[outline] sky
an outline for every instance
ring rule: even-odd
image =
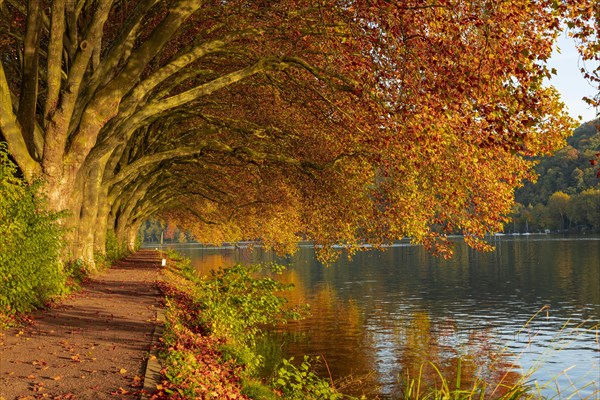
[[[592,97],[598,92],[598,88],[593,86],[583,78],[582,74],[579,69],[581,61],[576,49],[575,49],[573,39],[567,37],[567,33],[563,33],[559,38],[557,44],[560,49],[560,54],[555,50],[548,64],[549,69],[556,68],[558,74],[553,76],[550,82],[559,92],[563,101],[568,107],[570,115],[575,118],[582,117],[581,122],[586,122],[595,118],[596,110],[580,99],[585,96]]]

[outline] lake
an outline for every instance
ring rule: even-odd
[[[400,397],[406,379],[420,376],[423,382],[435,382],[438,373],[455,382],[455,373],[460,368],[462,384],[468,384],[478,375],[491,383],[517,381],[522,374],[530,373],[544,395],[566,397],[577,391],[576,398],[598,398],[600,383],[600,236],[577,236],[532,235],[495,237],[496,252],[478,253],[468,248],[457,238],[455,258],[444,260],[430,256],[422,247],[401,243],[382,251],[359,252],[350,260],[343,256],[338,263],[326,268],[316,260],[312,246],[302,246],[293,257],[280,258],[261,248],[242,245],[218,248],[187,244],[175,246],[179,252],[191,258],[193,265],[203,274],[211,269],[236,263],[277,262],[288,266],[281,279],[297,286],[294,291],[286,295],[293,304],[311,304],[311,317],[272,330],[263,346],[269,360],[293,356],[298,360],[305,354],[323,358],[318,368],[321,375],[332,378],[338,388],[353,394],[366,394],[368,398],[394,399]],[[436,365],[437,372],[425,361]]]

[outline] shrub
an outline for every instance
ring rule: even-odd
[[[335,391],[328,381],[316,375],[312,370],[311,361],[308,356],[304,356],[304,360],[299,366],[295,366],[292,362],[294,358],[287,359],[283,359],[281,367],[278,369],[277,374],[273,381],[273,385],[276,389],[280,390],[282,395],[285,399],[296,400],[338,400],[344,397],[341,393]],[[320,361],[318,356],[315,361]]]
[[[66,289],[66,277],[60,262],[60,254],[62,247],[62,231],[58,222],[61,215],[48,211],[45,198],[40,191],[40,182],[29,184],[17,177],[18,169],[8,156],[5,144],[0,143],[0,313],[7,315],[28,311],[45,303],[51,296],[63,293]]]
[[[238,344],[254,347],[256,339],[261,331],[260,326],[267,324],[284,323],[288,320],[300,317],[298,310],[286,308],[286,299],[276,293],[291,289],[292,285],[285,285],[269,277],[255,278],[254,276],[260,272],[261,266],[248,266],[236,265],[229,268],[223,268],[216,271],[211,271],[211,275],[200,281],[198,287],[197,298],[205,307],[201,317],[214,335],[225,338],[229,341]]]
[[[218,270],[206,277],[199,277],[188,260],[171,254],[178,259],[173,272],[166,273],[167,282],[158,284],[166,296],[166,321],[162,341],[163,382],[155,398],[161,399],[178,394],[186,398],[245,398],[265,400],[274,399],[311,399],[336,400],[344,397],[330,386],[328,380],[319,377],[313,372],[308,357],[298,368],[285,359],[273,381],[268,383],[258,377],[259,368],[263,360],[256,350],[257,339],[262,334],[261,326],[298,317],[300,311],[286,307],[286,300],[276,294],[281,291],[292,287],[260,275],[263,266],[235,266]]]

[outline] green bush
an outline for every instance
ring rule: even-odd
[[[268,324],[284,323],[291,319],[297,319],[301,317],[301,313],[297,309],[286,307],[287,300],[276,293],[291,289],[293,285],[285,285],[269,277],[256,278],[263,267],[259,265],[243,266],[238,264],[232,267],[211,271],[211,276],[202,279],[199,283],[196,295],[198,301],[204,305],[204,310],[201,316],[205,325],[210,328],[211,332],[218,337],[222,337],[233,343],[252,347],[256,346],[256,340],[261,331],[261,326]]]
[[[60,254],[62,247],[62,231],[58,222],[59,214],[48,211],[45,199],[40,190],[40,182],[28,184],[17,177],[18,169],[9,157],[4,142],[0,144],[0,314],[10,315],[28,311],[45,303],[51,296],[63,293],[66,289],[66,276],[60,261]]]
[[[266,325],[302,316],[300,310],[288,307],[285,299],[276,294],[292,287],[278,282],[264,275],[263,266],[244,266],[238,265],[213,271],[210,276],[199,277],[189,261],[175,254],[171,254],[177,261],[173,269],[174,274],[167,274],[167,282],[159,285],[167,297],[166,320],[161,356],[164,380],[160,395],[169,395],[177,393],[187,398],[211,398],[205,393],[214,393],[215,398],[237,398],[228,394],[240,392],[252,400],[289,399],[337,400],[345,397],[330,386],[328,380],[319,377],[313,372],[308,357],[298,368],[285,359],[273,380],[259,378],[258,373],[263,360],[256,350],[257,339],[263,334],[261,329]],[[213,376],[211,371],[221,371]],[[276,271],[282,267],[270,267]]]
[[[105,243],[105,253],[103,254],[99,252],[94,253],[95,268],[98,270],[109,268],[114,262],[127,256],[129,252],[125,243],[119,241],[115,232],[107,229]]]
[[[316,375],[313,371],[310,358],[304,355],[304,360],[299,366],[295,366],[292,362],[294,358],[292,356],[289,360],[283,359],[281,367],[278,369],[277,374],[273,381],[273,387],[281,391],[283,398],[291,400],[338,400],[343,398],[344,396],[333,388],[327,380]],[[318,356],[315,361],[320,361]]]
[[[125,244],[120,242],[119,241],[114,231],[108,229],[106,236],[106,253],[105,257],[109,264],[126,256],[128,252]]]

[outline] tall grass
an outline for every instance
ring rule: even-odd
[[[525,370],[519,370],[518,366],[524,356],[536,344],[540,331],[531,332],[532,324],[545,314],[549,319],[549,306],[544,306],[533,315],[516,334],[514,338],[526,337],[526,346],[517,354],[513,354],[506,346],[499,351],[497,360],[510,359],[510,364],[505,363],[497,370],[506,369],[494,383],[485,377],[481,367],[479,373],[473,382],[465,384],[461,361],[459,360],[453,377],[446,376],[439,367],[430,362],[423,362],[416,377],[407,374],[400,379],[403,388],[400,398],[407,400],[445,400],[498,399],[502,400],[523,399],[583,399],[590,400],[600,398],[600,370],[598,365],[589,365],[588,373],[572,379],[569,373],[576,365],[569,366],[553,376],[541,376],[542,367],[575,342],[581,339],[582,335],[591,333],[595,335],[595,344],[600,351],[598,324],[591,325],[589,320],[575,324],[570,320],[566,321],[554,335],[545,351]],[[431,373],[427,373],[427,369],[434,371],[435,383],[431,385]]]

